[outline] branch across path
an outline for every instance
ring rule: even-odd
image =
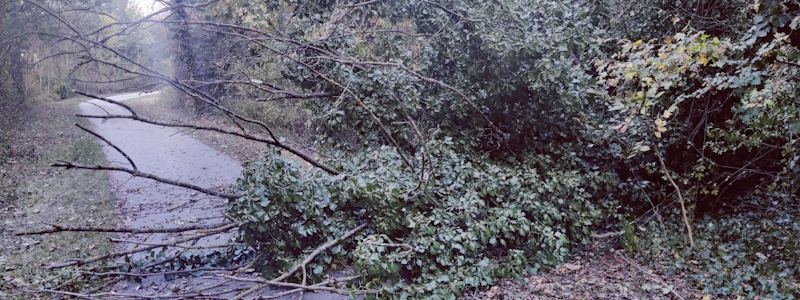
[[[174,181],[190,183],[205,189],[214,190],[225,196],[225,187],[234,183],[241,172],[241,166],[233,159],[173,128],[144,123],[129,119],[93,119],[91,130],[122,150],[128,157],[124,156],[106,143],[102,143],[108,166],[113,168],[130,169],[132,160],[139,171]],[[126,228],[175,228],[216,224],[229,222],[222,213],[226,205],[226,199],[144,178],[131,176],[129,172],[112,171],[108,175],[123,216],[119,225]],[[129,249],[178,240],[191,236],[194,232],[171,232],[141,233],[132,229],[122,240],[137,241],[119,246]],[[150,276],[143,279],[141,283],[126,282],[117,285],[115,292],[130,295],[158,292],[146,287],[173,287],[176,283],[166,281],[164,276]],[[81,115],[128,115],[128,111],[120,106],[100,100],[92,100],[80,104]],[[191,278],[181,289],[187,293],[199,287],[213,285],[225,278],[216,276],[204,278]],[[216,245],[228,242],[231,232],[204,237],[189,247],[200,248],[205,245]],[[320,293],[304,299],[344,299],[341,295],[330,293]],[[116,101],[123,101],[142,96],[136,93],[108,97]],[[222,285],[217,288],[221,291],[228,289],[235,291],[235,287]],[[279,291],[264,291],[263,295],[279,293]],[[144,258],[134,256],[133,260]],[[176,247],[175,252],[182,250]]]

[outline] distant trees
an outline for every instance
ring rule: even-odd
[[[29,24],[33,20],[30,16],[30,12],[25,9],[19,2],[11,1],[6,1],[0,7],[0,14],[4,15],[0,23],[0,39],[2,47],[0,50],[0,98],[7,99],[2,101],[24,102],[26,96],[25,77],[25,71],[30,61],[32,60],[31,53],[26,53],[28,48],[24,39],[19,38],[23,31]]]
[[[101,36],[105,39],[95,41],[103,43],[138,62],[150,65],[164,62],[168,57],[168,53],[151,51],[155,42],[148,30],[123,29],[120,24],[142,17],[139,12],[127,7],[127,1],[115,0],[111,1],[50,1],[41,3],[34,1],[6,1],[1,6],[3,17],[0,35],[4,48],[1,58],[0,71],[2,75],[0,93],[4,93],[6,101],[22,101],[28,99],[64,98],[71,95],[72,89],[104,93],[142,86],[150,79],[122,72],[113,65],[122,61],[112,53],[92,53],[107,60],[100,62],[80,51],[98,46],[73,39],[80,34]],[[66,26],[62,21],[71,25]]]

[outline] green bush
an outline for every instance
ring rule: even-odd
[[[264,267],[265,275],[271,276],[292,266],[310,250],[361,224],[369,226],[354,237],[324,252],[308,268],[313,279],[318,279],[329,270],[353,264],[357,273],[363,275],[361,284],[370,288],[381,288],[387,281],[392,283],[383,296],[400,298],[406,294],[418,297],[434,295],[445,296],[489,285],[499,278],[517,277],[527,271],[536,272],[564,261],[574,247],[588,243],[590,234],[613,212],[616,202],[599,199],[586,191],[590,186],[605,185],[604,174],[562,170],[542,171],[518,163],[498,164],[464,158],[452,150],[453,142],[443,141],[429,145],[430,163],[435,173],[421,182],[417,174],[401,167],[402,161],[391,147],[366,150],[341,168],[350,176],[334,176],[318,171],[302,176],[295,164],[282,160],[277,153],[270,153],[264,160],[247,164],[236,191],[247,196],[232,202],[229,212],[234,218],[251,222],[242,227],[241,238],[248,243],[269,242],[256,247],[268,255],[271,264]]]
[[[607,60],[596,60],[601,87],[600,93],[605,97],[612,114],[595,127],[611,143],[617,143],[630,154],[626,159],[634,166],[631,171],[646,179],[661,180],[649,174],[663,171],[653,152],[664,157],[670,170],[692,205],[696,205],[699,215],[719,207],[739,205],[752,194],[770,198],[781,198],[791,191],[791,178],[795,176],[790,163],[794,158],[792,124],[800,120],[797,98],[797,81],[792,74],[794,67],[776,62],[764,64],[765,60],[796,60],[797,50],[789,46],[786,37],[758,45],[745,36],[741,42],[722,39],[698,32],[689,34],[679,33],[662,41],[626,43],[622,49]]]
[[[263,161],[248,164],[235,192],[246,195],[231,204],[229,214],[248,222],[240,237],[268,255],[272,264],[262,266],[266,276],[286,270],[314,248],[363,223],[369,227],[320,256],[310,267],[313,279],[343,266],[353,266],[366,287],[381,287],[390,292],[385,297],[442,297],[491,284],[497,278],[518,276],[526,271],[535,272],[563,261],[573,249],[587,243],[589,234],[600,228],[625,229],[622,245],[629,251],[647,253],[652,240],[637,236],[635,217],[675,208],[678,195],[687,202],[686,225],[658,239],[675,243],[670,249],[703,255],[710,235],[699,225],[695,248],[685,246],[684,233],[699,219],[723,206],[729,212],[742,205],[762,206],[773,201],[798,202],[792,184],[800,181],[796,140],[800,115],[797,100],[797,32],[800,22],[796,6],[772,3],[759,9],[761,17],[741,5],[712,5],[702,27],[717,36],[692,28],[686,20],[666,24],[663,13],[631,4],[640,10],[622,12],[632,18],[608,18],[610,3],[534,0],[526,1],[454,1],[442,6],[414,1],[388,1],[353,10],[348,18],[365,20],[339,27],[342,17],[332,1],[313,2],[296,13],[288,29],[298,40],[297,45],[269,44],[286,51],[286,64],[254,70],[254,74],[280,74],[299,92],[338,96],[312,98],[304,103],[313,117],[319,150],[337,158],[325,160],[346,175],[334,176],[317,170],[304,175],[271,152]],[[725,295],[722,289],[745,274],[734,272],[709,282],[707,291]],[[270,25],[264,19],[235,17],[227,7],[219,10],[219,17],[254,27]],[[714,22],[721,16],[752,21],[749,31],[741,33],[739,21]],[[364,37],[347,30],[406,32]],[[265,55],[253,65],[273,66],[277,60]],[[789,281],[777,285],[778,293],[792,293]],[[630,20],[642,21],[629,30],[616,30]],[[773,273],[758,266],[753,274],[766,277]],[[789,263],[800,255],[791,251],[782,258]],[[270,11],[276,7],[258,6],[247,9]],[[667,2],[650,1],[666,8]]]
[[[59,98],[60,99],[66,99],[73,96],[75,94],[70,86],[70,85],[68,80],[60,80],[56,82],[56,83],[53,87],[53,93],[55,93]]]

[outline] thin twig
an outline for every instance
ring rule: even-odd
[[[271,285],[274,286],[279,286],[301,288],[308,287],[297,284],[290,284],[282,283],[282,281],[291,276],[301,268],[304,268],[309,263],[318,255],[323,251],[333,246],[343,239],[346,239],[363,229],[367,227],[367,223],[360,225],[344,234],[340,238],[335,238],[319,247],[310,254],[300,263],[295,265],[287,272],[272,280],[258,279],[248,279],[248,281],[261,283],[235,296],[232,300],[239,300],[248,295],[258,290]],[[240,278],[228,278],[235,280],[243,280]]]
[[[238,247],[246,247],[251,245],[240,243],[229,243],[210,245],[195,246],[193,245],[180,245],[173,242],[161,243],[151,243],[111,238],[110,241],[120,243],[127,243],[141,245],[150,246],[154,246],[171,247],[187,249],[213,249],[217,248]],[[263,244],[266,245],[266,243]]]
[[[149,246],[135,250],[121,251],[107,254],[88,258],[86,259],[73,259],[64,263],[52,265],[45,267],[47,269],[63,268],[64,267],[76,265],[82,265],[106,259],[137,253],[161,247],[162,246]],[[175,243],[182,243],[202,238],[233,229],[241,224],[234,223],[204,233],[195,235],[175,241]]]
[[[122,276],[139,277],[143,277],[161,275],[169,275],[190,273],[204,271],[231,271],[233,268],[225,268],[203,267],[193,269],[181,270],[158,272],[146,273],[124,272],[101,272],[79,271],[81,274],[85,274],[95,276]]]
[[[289,288],[293,288],[311,291],[325,291],[337,293],[342,294],[346,294],[350,291],[340,289],[335,287],[330,287],[322,285],[305,285],[293,283],[288,283],[284,282],[267,280],[262,278],[243,278],[229,275],[219,274],[218,276],[236,281],[244,282],[259,283],[265,287],[267,286],[271,286]]]
[[[343,6],[345,8],[352,8],[360,6],[368,5],[373,3],[381,1],[382,0],[371,0],[367,1]]]
[[[133,168],[134,170],[138,170],[138,169],[132,159],[123,151],[117,146],[112,143],[108,140],[100,135],[84,127],[77,123],[73,124],[83,130],[91,134],[105,142],[110,146],[116,150],[126,158]]]
[[[318,255],[327,249],[335,245],[340,241],[346,239],[350,237],[359,231],[367,227],[366,223],[358,226],[342,235],[341,237],[332,239],[332,240],[319,247],[307,256],[301,263],[294,266],[288,271],[272,281],[279,282],[284,280],[295,273],[299,268],[304,267],[314,259]]]
[[[150,124],[164,126],[168,127],[185,128],[207,131],[212,131],[240,137],[248,140],[255,141],[278,147],[288,151],[296,155],[300,158],[312,165],[323,170],[332,175],[337,175],[341,174],[340,172],[323,164],[302,152],[285,144],[272,139],[261,138],[250,134],[237,132],[216,127],[208,126],[201,126],[179,123],[169,123],[152,120],[136,115],[109,115],[105,116],[95,115],[88,115],[78,114],[77,117],[105,119],[118,118],[123,118],[130,119]]]
[[[203,225],[190,225],[178,227],[164,228],[114,228],[102,227],[80,226],[76,226],[53,224],[46,224],[55,228],[45,230],[25,232],[15,233],[16,236],[31,235],[36,235],[63,232],[94,232],[117,233],[131,233],[135,234],[150,233],[175,233],[199,230],[213,230],[233,223],[227,222],[222,223]]]
[[[310,286],[313,287],[331,285],[335,285],[338,283],[342,283],[354,280],[360,278],[360,276],[349,276],[351,277],[332,278],[320,283],[312,285]],[[289,295],[300,292],[305,291],[305,288],[298,288],[267,296],[263,296],[263,299],[277,299]],[[369,290],[364,293],[370,292]]]
[[[602,239],[611,237],[615,237],[623,235],[626,232],[624,231],[617,231],[615,232],[609,232],[602,234],[598,234],[592,235],[592,238],[597,239]]]
[[[689,223],[682,193],[679,187],[673,179],[662,158],[660,152],[656,151],[657,157],[665,173],[667,178],[676,190],[680,201],[681,210],[684,223],[687,229],[690,243],[690,245],[692,248],[694,244],[692,230],[690,223]]]

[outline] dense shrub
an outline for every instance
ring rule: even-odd
[[[335,176],[318,171],[303,175],[297,166],[273,152],[263,160],[247,164],[237,191],[247,195],[231,204],[230,215],[250,222],[242,228],[243,239],[249,243],[268,242],[259,248],[270,256],[269,274],[291,267],[299,255],[363,223],[369,226],[354,238],[334,247],[309,266],[315,279],[328,270],[354,263],[357,272],[364,275],[366,287],[378,287],[388,280],[396,284],[405,282],[408,286],[396,285],[388,290],[401,290],[416,296],[435,294],[443,296],[491,284],[497,277],[516,277],[526,271],[536,272],[564,261],[573,247],[588,244],[590,235],[615,209],[616,201],[594,197],[588,190],[591,185],[597,195],[607,194],[608,174],[567,170],[546,171],[518,163],[499,164],[464,158],[452,149],[453,142],[443,141],[429,145],[430,165],[435,172],[421,182],[416,173],[402,167],[402,162],[392,148],[384,147],[363,152],[341,167],[349,176]]]
[[[353,266],[365,287],[386,289],[385,297],[442,297],[490,284],[499,277],[513,277],[560,263],[576,248],[588,243],[591,233],[621,224],[626,233],[621,245],[631,251],[662,251],[659,243],[669,240],[663,253],[691,253],[676,258],[698,255],[715,264],[727,263],[725,248],[699,220],[709,213],[731,213],[738,206],[779,202],[791,207],[798,202],[792,185],[800,169],[794,143],[800,128],[796,80],[798,51],[792,41],[800,21],[793,4],[769,4],[755,9],[730,0],[730,6],[712,5],[702,15],[658,0],[654,10],[634,3],[624,15],[644,14],[639,18],[607,18],[614,9],[580,1],[531,0],[527,1],[453,1],[443,4],[420,1],[387,1],[344,9],[329,1],[312,2],[294,12],[287,30],[298,40],[289,45],[274,41],[258,45],[283,58],[253,55],[255,74],[274,77],[277,63],[284,83],[291,82],[292,91],[328,96],[309,97],[305,104],[313,119],[324,161],[342,172],[340,176],[314,170],[306,175],[274,153],[247,165],[235,191],[246,196],[231,203],[229,214],[249,223],[242,228],[241,238],[269,257],[261,269],[268,276],[286,270],[316,247],[364,223],[368,227],[324,253],[309,266],[313,280],[344,266]],[[794,281],[787,279],[773,285],[755,282],[770,275],[775,265],[755,265],[750,248],[742,250],[750,267],[734,268],[712,280],[694,279],[705,291],[726,295],[792,295]],[[243,7],[216,7],[209,15],[266,31],[275,16],[249,15],[241,12],[286,12],[290,6],[249,4]],[[660,221],[658,234],[638,236],[633,232],[637,218],[672,210],[680,197],[690,213],[673,219],[685,221],[680,230],[666,231],[677,223]],[[800,253],[785,243],[790,222],[781,222],[773,245],[789,249],[779,257],[785,262],[796,261]],[[711,219],[733,230],[737,222],[757,217],[745,214]],[[687,230],[698,230],[694,248],[683,240]],[[691,27],[684,17],[706,18],[700,29]],[[621,31],[617,26],[633,20],[643,22]],[[682,13],[666,23],[665,9]],[[685,268],[697,277],[712,269]],[[363,35],[371,31],[399,32],[403,34]],[[791,279],[795,271],[778,272]]]
[[[800,119],[796,94],[795,67],[779,62],[795,59],[797,50],[788,44],[788,36],[777,34],[777,38],[765,44],[756,44],[746,35],[741,42],[722,39],[698,32],[688,34],[680,33],[661,41],[628,43],[607,61],[596,60],[602,92],[614,114],[601,122],[605,136],[619,143],[631,153],[628,160],[640,153],[652,157],[653,150],[665,157],[677,180],[698,207],[700,214],[721,206],[735,206],[744,198],[756,193],[763,197],[786,198],[791,191],[792,170],[794,130],[790,125]],[[663,171],[659,165],[651,163],[631,170],[646,177],[655,170]]]
[[[60,98],[58,99],[65,99],[70,97],[74,95],[73,91],[69,84],[69,80],[59,80],[55,85],[53,88],[53,92]]]

